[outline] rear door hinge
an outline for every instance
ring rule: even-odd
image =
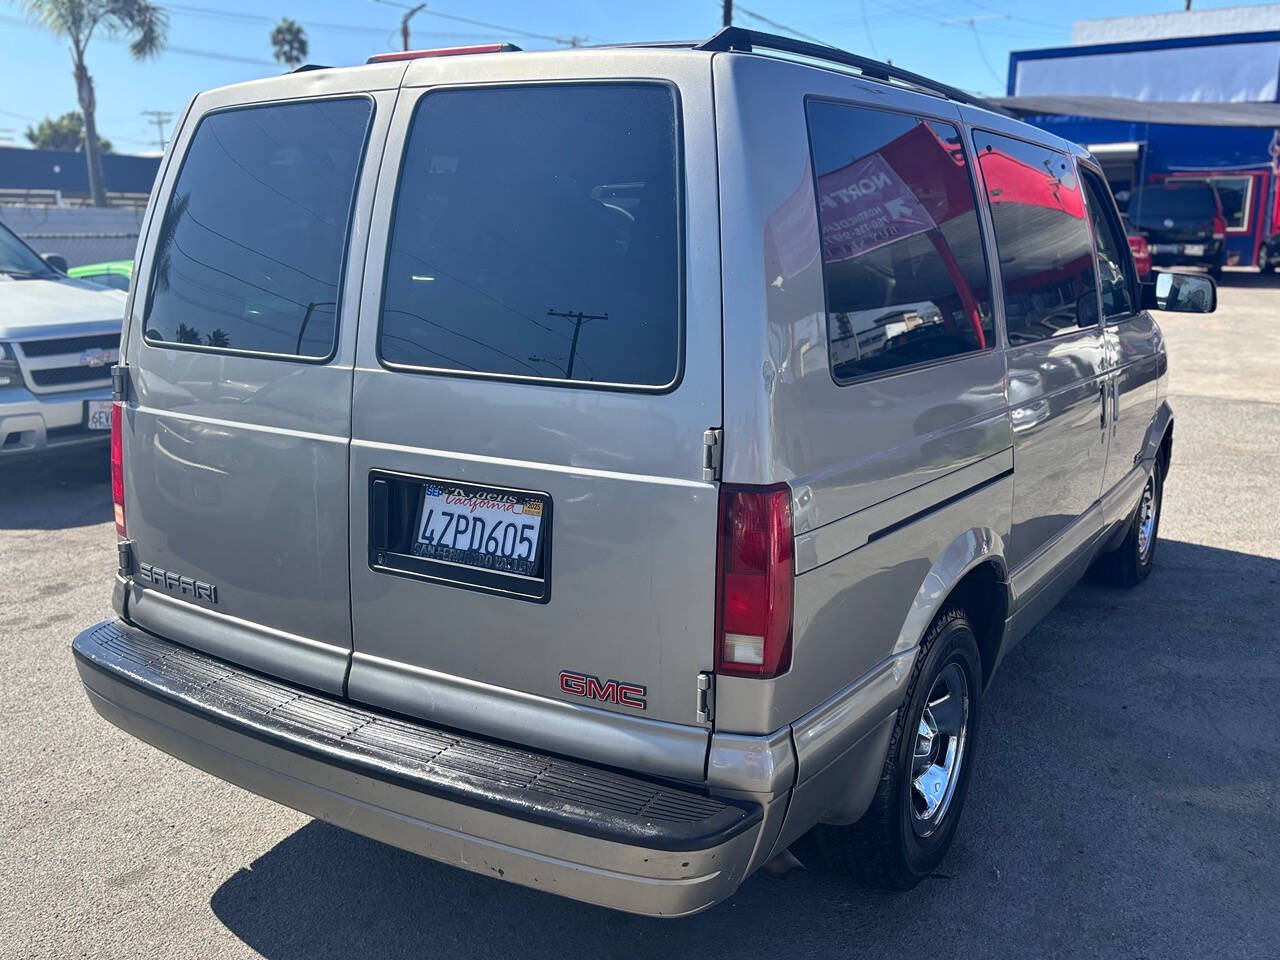
[[[129,384],[129,377],[128,368],[125,364],[117,363],[111,367],[111,399],[116,402],[124,402],[128,400]]]
[[[704,671],[698,674],[696,683],[697,687],[696,720],[701,723],[711,722],[714,718],[714,674]]]
[[[134,568],[133,541],[129,539],[121,539],[117,541],[118,561],[118,571],[121,577],[128,577],[132,575]]]
[[[715,427],[704,430],[703,445],[703,480],[708,481],[721,480],[721,475],[723,440],[723,428]]]

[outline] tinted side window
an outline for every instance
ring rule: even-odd
[[[452,371],[656,387],[673,383],[679,367],[681,327],[677,132],[674,95],[665,85],[598,83],[441,91],[426,94],[416,108],[403,165],[390,238],[379,339],[380,355],[385,362]]]
[[[318,358],[328,357],[334,348],[341,274],[358,172],[372,106],[366,98],[282,104],[229,110],[204,116],[195,132],[168,203],[157,248],[145,328],[146,339],[206,348]]]
[[[1104,315],[1109,318],[1129,315],[1135,312],[1134,287],[1132,280],[1132,260],[1126,239],[1112,210],[1113,206],[1108,188],[1096,175],[1087,170],[1082,170],[1081,174],[1087,194],[1089,213],[1096,241],[1099,279]]]
[[[974,138],[992,215],[1002,277],[1008,337],[1014,345],[1072,332],[1098,323],[1098,307],[1092,246],[1081,192],[1070,158],[1058,151],[983,131],[975,131]]]
[[[994,337],[988,277],[975,206],[975,197],[957,129],[946,123],[851,106],[814,101],[807,108],[818,203],[832,369],[838,382],[993,347]]]

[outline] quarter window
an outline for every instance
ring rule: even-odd
[[[807,106],[819,214],[831,365],[838,382],[983,350],[995,345],[988,277],[971,182],[958,130],[948,123],[816,100]]]
[[[323,359],[333,353],[341,276],[358,173],[372,107],[367,98],[299,102],[229,110],[204,116],[195,132],[167,206],[156,252],[144,333],[148,341],[197,348]]]
[[[600,83],[438,91],[425,95],[416,108],[404,158],[388,252],[379,337],[380,357],[390,364],[466,373],[659,388],[674,383],[679,368],[681,327],[677,126],[673,91],[660,84]]]
[[[1044,147],[983,131],[975,131],[974,138],[994,225],[1004,294],[1006,322],[1010,344],[1027,343],[1097,325],[1098,297],[1092,245],[1081,191],[1069,156]]]
[[[1097,248],[1097,265],[1104,317],[1111,318],[1130,315],[1136,311],[1134,296],[1135,286],[1132,279],[1132,258],[1129,252],[1127,239],[1120,230],[1112,205],[1109,190],[1099,177],[1086,169],[1081,172],[1087,196],[1089,211]]]

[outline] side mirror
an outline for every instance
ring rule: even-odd
[[[46,264],[59,273],[66,274],[69,268],[67,259],[59,253],[45,253],[41,255]]]
[[[1211,313],[1216,310],[1217,300],[1216,282],[1206,274],[1155,272],[1154,282],[1142,283],[1142,308],[1174,312],[1197,313]]]

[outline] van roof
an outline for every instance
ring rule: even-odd
[[[652,49],[779,54],[816,62],[820,65],[852,68],[863,78],[904,87],[1007,116],[1007,111],[980,97],[899,67],[838,48],[794,38],[732,26],[723,28],[711,37],[702,41],[664,41],[600,45],[578,48],[583,50],[622,49]],[[368,60],[368,64],[459,55],[520,52],[521,48],[509,42],[458,47],[415,50],[375,55]],[[295,69],[294,73],[333,68],[305,63]]]

